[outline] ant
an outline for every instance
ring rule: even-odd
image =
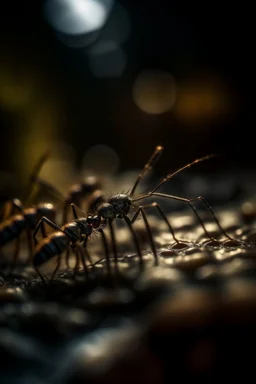
[[[90,175],[85,177],[80,183],[73,184],[69,189],[66,197],[55,187],[51,184],[36,175],[34,178],[34,182],[35,182],[42,187],[46,188],[49,191],[61,201],[62,201],[63,205],[62,224],[64,225],[68,220],[68,208],[72,203],[81,208],[83,204],[83,201],[86,201],[87,209],[91,211],[96,209],[97,205],[103,202],[103,197],[102,184],[99,178],[95,176]]]
[[[76,262],[75,271],[77,270],[79,263],[79,259],[81,259],[83,264],[85,274],[88,276],[88,272],[84,256],[85,254],[92,267],[93,264],[90,255],[86,248],[87,240],[91,236],[94,229],[100,229],[103,225],[97,216],[90,216],[79,218],[77,212],[78,207],[76,207],[72,202],[71,206],[73,211],[74,221],[67,223],[60,227],[46,217],[42,217],[38,223],[34,231],[33,236],[35,242],[36,248],[33,260],[33,263],[36,270],[44,284],[47,284],[41,273],[39,272],[38,267],[53,257],[58,255],[57,264],[53,273],[50,279],[50,283],[52,281],[57,272],[60,267],[61,259],[61,255],[66,249],[66,260],[68,260],[70,248],[76,251]],[[44,223],[48,224],[54,231],[46,237],[45,228]],[[36,236],[40,228],[43,238],[38,244]],[[80,242],[83,242],[83,248],[80,247]]]
[[[111,273],[107,240],[103,230],[108,220],[108,212],[106,198],[100,190],[95,190],[92,196],[92,200],[93,204],[90,204],[98,214],[94,216],[88,215],[73,203],[70,204],[73,212],[74,220],[60,227],[46,217],[42,217],[38,223],[34,231],[33,236],[36,246],[36,250],[33,261],[34,266],[44,284],[45,280],[37,268],[38,267],[53,257],[58,255],[57,265],[50,279],[52,281],[60,266],[62,253],[67,249],[66,258],[67,267],[68,265],[69,249],[75,249],[78,254],[77,246],[79,242],[83,241],[83,248],[91,265],[93,265],[89,254],[86,248],[87,242],[92,233],[96,230],[101,234],[106,256],[108,272]],[[144,168],[144,173],[139,176],[137,180],[137,185],[144,174],[149,171],[160,156],[162,150],[159,146]],[[129,219],[125,216],[126,221],[133,236],[137,252],[142,260],[142,255],[136,235],[130,223]],[[115,260],[117,263],[116,241],[115,243],[112,221],[110,223],[112,241],[115,251]],[[45,235],[45,223],[55,230],[47,238]],[[55,193],[55,188],[43,180],[37,179],[41,185],[46,186]],[[43,239],[38,243],[36,236],[40,229]],[[86,274],[88,274],[87,267],[82,256],[83,266]],[[78,208],[85,217],[79,218],[77,212]],[[78,265],[79,255],[77,255],[77,262],[76,269]],[[97,209],[97,204],[100,209]]]
[[[16,198],[5,203],[2,212],[2,222],[0,222],[0,247],[3,247],[15,239],[16,241],[13,257],[13,265],[12,269],[15,268],[18,258],[20,250],[20,235],[26,230],[29,253],[29,262],[33,256],[33,249],[31,233],[35,228],[38,221],[41,217],[47,217],[52,220],[55,220],[56,212],[52,203],[41,203],[36,206],[25,208],[19,199]],[[39,160],[32,172],[30,179],[29,190],[27,196],[26,203],[30,200],[35,179],[41,168],[48,157],[48,153],[45,153]]]
[[[176,244],[179,245],[181,242],[175,235],[174,231],[165,214],[159,204],[155,202],[136,207],[137,202],[148,198],[157,197],[165,198],[179,201],[188,204],[193,211],[206,235],[215,245],[217,240],[210,235],[192,202],[197,201],[202,202],[211,215],[220,230],[229,240],[233,240],[225,231],[221,226],[211,207],[202,196],[195,198],[189,199],[167,194],[157,192],[159,188],[179,173],[195,164],[210,158],[212,154],[195,160],[163,178],[161,182],[153,189],[149,192],[134,197],[136,189],[142,179],[158,160],[163,151],[163,146],[157,146],[141,172],[136,179],[134,184],[130,192],[117,194],[105,199],[105,201],[97,207],[97,213],[94,217],[90,216],[86,216],[86,212],[81,211],[85,214],[84,218],[79,219],[72,203],[71,204],[76,220],[86,223],[95,230],[101,233],[106,255],[106,259],[108,271],[111,273],[108,247],[102,226],[109,226],[115,266],[117,269],[118,258],[117,245],[113,222],[117,218],[124,219],[132,235],[141,266],[143,265],[142,254],[138,238],[132,225],[141,213],[143,219],[156,265],[158,265],[158,260],[157,251],[154,242],[152,233],[146,212],[148,208],[155,208],[165,222]],[[34,236],[45,222],[54,229],[60,231],[67,236],[71,241],[73,229],[77,230],[78,224],[72,223],[66,224],[66,227],[60,228],[44,216],[40,221],[34,233]],[[44,258],[39,255],[43,247],[43,243],[34,260],[34,264],[38,264],[40,258],[40,263],[44,263]],[[136,208],[132,218],[127,217],[131,212],[131,208]],[[86,239],[84,242],[84,247],[86,246],[86,242],[91,233],[87,233]],[[68,228],[71,232],[67,233]],[[55,248],[56,252],[56,246],[51,245]],[[52,234],[52,239],[55,237]],[[78,240],[79,236],[75,239]]]

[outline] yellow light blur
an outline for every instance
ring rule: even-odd
[[[6,109],[12,111],[14,110],[26,108],[29,104],[33,96],[33,87],[32,80],[28,81],[28,79],[15,76],[7,65],[0,67],[0,104]]]
[[[141,73],[136,79],[133,86],[133,99],[136,105],[143,111],[150,114],[160,114],[165,112],[169,110],[173,105],[175,101],[176,91],[176,86],[174,78],[171,74],[162,70],[156,69],[154,70],[148,70]]]
[[[178,119],[186,123],[201,123],[212,119],[219,118],[229,112],[230,107],[229,98],[226,89],[220,82],[207,79],[202,79],[198,80],[194,80],[180,86],[177,95],[175,109]]]

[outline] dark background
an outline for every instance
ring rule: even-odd
[[[135,1],[123,0],[115,3],[107,21],[94,42],[84,47],[76,48],[68,47],[44,17],[44,1],[33,2],[21,1],[3,2],[1,6],[0,25],[0,113],[1,135],[0,168],[2,172],[15,172],[19,183],[29,170],[37,157],[52,143],[65,142],[74,147],[76,167],[80,167],[85,152],[90,147],[99,144],[104,144],[114,149],[120,158],[120,170],[142,166],[156,144],[165,145],[165,151],[156,171],[162,174],[185,164],[195,158],[211,153],[220,154],[220,160],[207,162],[206,169],[210,172],[219,172],[223,167],[255,170],[256,166],[254,133],[255,115],[253,102],[255,69],[254,60],[254,29],[252,5],[242,3],[209,2],[205,3],[140,0]],[[115,78],[96,78],[89,67],[88,52],[99,40],[104,38],[113,23],[118,25],[120,7],[129,23],[129,35],[120,44],[126,56],[126,65],[122,74]],[[176,101],[169,110],[159,114],[150,114],[143,111],[135,104],[132,91],[135,78],[146,69],[160,69],[172,74],[176,83]],[[204,98],[217,83],[217,96],[205,104]],[[117,40],[122,34],[123,18],[115,30]]]

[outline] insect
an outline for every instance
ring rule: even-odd
[[[44,278],[38,269],[39,266],[55,256],[58,255],[57,264],[55,269],[50,279],[52,281],[60,266],[61,260],[61,254],[66,250],[66,260],[69,256],[69,251],[71,247],[76,253],[76,265],[75,270],[77,270],[79,264],[79,260],[81,259],[86,275],[88,275],[87,268],[85,261],[84,254],[86,256],[92,266],[92,261],[86,248],[86,244],[94,229],[98,229],[102,224],[98,217],[89,216],[80,218],[78,217],[77,208],[74,204],[71,204],[74,217],[73,221],[65,224],[60,227],[46,217],[42,217],[38,223],[34,231],[33,236],[36,245],[36,249],[33,260],[34,267],[44,283],[46,283]],[[47,237],[45,233],[45,224],[48,224],[54,231]],[[36,237],[39,230],[41,230],[43,238],[39,243]],[[83,241],[83,248],[79,245]]]
[[[157,252],[147,215],[147,211],[150,207],[156,209],[166,224],[174,240],[175,244],[181,244],[180,240],[176,237],[173,229],[163,210],[157,202],[137,206],[137,202],[153,197],[164,198],[175,200],[185,203],[190,207],[197,218],[205,233],[210,240],[216,243],[217,241],[207,230],[201,218],[192,203],[196,201],[202,202],[211,215],[220,230],[229,240],[233,240],[225,231],[221,226],[215,214],[210,206],[202,196],[190,199],[184,198],[177,196],[157,192],[159,188],[179,173],[195,164],[210,158],[212,155],[207,156],[197,159],[163,178],[159,184],[149,192],[135,196],[135,192],[140,182],[149,170],[155,165],[163,151],[163,146],[157,146],[141,172],[136,179],[129,193],[120,193],[104,199],[106,200],[98,206],[95,216],[89,216],[79,219],[87,224],[96,231],[101,233],[106,255],[107,268],[111,274],[108,245],[101,225],[109,227],[115,268],[117,268],[118,260],[117,244],[113,221],[118,218],[125,220],[134,242],[141,266],[143,266],[143,261],[141,249],[133,224],[141,213],[143,219],[156,265],[158,264],[158,259]],[[45,222],[57,230],[61,230],[55,224],[50,222],[47,218],[42,218],[38,224],[38,228]],[[35,263],[43,262],[44,258],[36,254]],[[127,216],[131,213],[131,208],[136,209],[132,217]],[[88,232],[83,246],[86,246],[86,242],[90,235]],[[71,224],[67,224],[68,228],[72,229]],[[62,228],[62,229],[68,237],[67,231]],[[76,223],[75,229],[78,228]],[[78,220],[78,215],[75,219]]]
[[[86,208],[91,211],[95,209],[95,207],[103,201],[104,194],[102,190],[102,184],[100,178],[92,175],[86,177],[79,183],[71,185],[66,196],[66,197],[54,186],[41,178],[37,174],[34,178],[34,182],[35,182],[42,187],[46,188],[51,193],[59,199],[63,204],[62,224],[65,224],[68,220],[68,210],[72,202],[77,207],[81,208],[84,202],[86,202]]]
[[[28,204],[32,197],[33,193],[33,189],[35,180],[36,180],[41,169],[43,165],[46,161],[49,155],[49,152],[47,151],[40,157],[38,161],[35,165],[31,173],[27,189],[24,194],[24,201]],[[10,200],[5,202],[1,210],[0,215],[0,222],[2,222],[10,217],[16,213],[20,213],[23,209],[23,205],[20,199],[16,198]]]
[[[31,234],[40,218],[44,216],[54,221],[56,214],[55,207],[50,203],[41,203],[37,205],[26,208],[19,199],[13,199],[13,200],[6,202],[2,211],[2,221],[0,224],[0,248],[2,248],[13,240],[16,240],[12,259],[13,263],[12,269],[15,268],[18,258],[20,250],[21,240],[20,236],[25,230],[27,235],[27,240],[29,252],[29,260],[31,260],[33,255],[33,244]],[[32,194],[34,179],[49,155],[45,153],[39,160],[34,169],[30,178],[30,184],[28,190],[26,202],[28,202]]]

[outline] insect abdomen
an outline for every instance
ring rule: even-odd
[[[44,263],[53,257],[62,253],[67,248],[69,244],[69,240],[67,236],[61,232],[55,232],[48,237],[43,239],[39,244],[37,248],[35,253],[33,262],[35,266],[38,266]]]
[[[21,215],[17,215],[1,224],[0,229],[0,246],[3,246],[8,243],[14,239],[19,237],[25,226],[26,222],[25,218]]]

